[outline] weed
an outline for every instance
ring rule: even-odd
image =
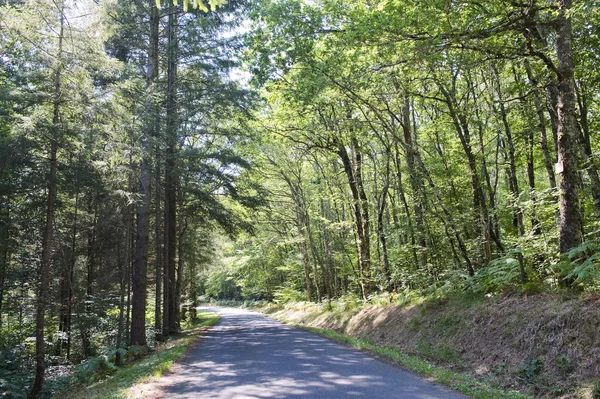
[[[569,374],[574,370],[574,366],[571,358],[567,355],[559,355],[555,360],[555,364],[561,373],[561,374],[566,375],[565,376]]]
[[[592,398],[595,399],[600,399],[600,380],[598,381],[596,381],[593,387],[592,394]]]
[[[519,366],[519,373],[522,378],[528,383],[533,384],[543,369],[543,361],[540,359],[528,359]]]
[[[447,345],[434,346],[430,342],[426,341],[419,341],[416,346],[418,351],[420,355],[428,359],[444,363],[458,363],[460,359],[460,354],[456,351]]]

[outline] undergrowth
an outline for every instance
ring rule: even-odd
[[[93,363],[80,368],[79,372],[75,372],[67,388],[64,388],[52,397],[63,399],[121,399],[129,397],[128,393],[135,390],[135,385],[152,377],[159,377],[169,369],[173,363],[183,356],[190,345],[198,339],[203,327],[214,325],[220,319],[216,313],[198,313],[196,323],[191,323],[184,332],[170,339],[152,351],[133,348],[132,352],[136,352],[129,359],[136,358],[132,362],[122,367],[116,367],[111,361],[110,357],[95,358],[85,363]],[[100,367],[93,367],[97,362]]]

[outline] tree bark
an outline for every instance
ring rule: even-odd
[[[162,237],[161,221],[162,217],[161,210],[161,180],[160,178],[161,174],[160,161],[161,163],[160,150],[160,146],[157,139],[156,149],[155,182],[155,319],[154,324],[155,328],[155,341],[162,341],[162,318],[161,314],[162,280],[162,258],[163,252],[161,236]]]
[[[130,258],[131,226],[130,216],[131,214],[130,206],[127,204],[125,207],[124,225],[125,229],[125,245],[123,258],[120,262],[120,290],[119,313],[118,327],[116,347],[119,349],[123,346],[124,328],[125,300],[126,292]],[[115,363],[118,367],[121,363],[121,357],[119,352],[117,352]]]
[[[165,286],[163,308],[163,336],[177,331],[176,322],[176,300],[175,295],[176,273],[176,260],[177,222],[176,218],[177,196],[177,175],[175,161],[177,142],[177,106],[176,102],[177,60],[177,7],[171,4],[169,8],[167,54],[167,88],[166,111],[166,133],[167,147],[165,163],[165,252]]]
[[[153,87],[158,75],[158,35],[159,13],[154,3],[150,0],[150,31],[148,51],[148,64],[146,74],[146,85],[147,97],[145,109],[145,126],[142,135],[142,158],[140,162],[140,169],[139,192],[142,202],[138,205],[136,219],[136,240],[132,287],[133,291],[132,302],[131,331],[131,345],[146,345],[145,317],[147,294],[147,274],[149,231],[149,217],[151,197],[149,156],[151,151],[150,138],[156,135],[155,117],[152,96]]]
[[[540,145],[544,158],[544,164],[548,178],[549,183],[551,188],[556,188],[556,182],[555,171],[553,165],[555,157],[551,155],[548,145],[546,120],[542,105],[542,100],[538,92],[534,89],[533,96],[535,110],[538,118],[540,135]],[[529,62],[525,59],[525,69],[531,86],[535,89],[537,83],[530,66]]]
[[[390,154],[387,150],[386,159],[386,169],[384,179],[384,184],[379,197],[377,213],[377,229],[378,239],[380,243],[383,261],[383,269],[386,281],[386,287],[389,292],[392,288],[392,279],[386,238],[384,226],[384,216],[387,205],[387,199],[389,190],[390,174]]]
[[[60,18],[60,28],[58,38],[58,53],[56,58],[58,61],[54,75],[53,110],[51,133],[51,140],[49,152],[49,165],[45,225],[42,236],[42,250],[38,284],[38,294],[36,310],[36,324],[35,335],[36,339],[35,370],[35,379],[28,396],[29,399],[37,399],[41,391],[45,375],[45,343],[44,339],[46,306],[47,307],[50,279],[51,258],[54,247],[54,239],[53,232],[55,213],[55,201],[57,189],[57,161],[58,143],[60,136],[60,126],[61,80],[65,16],[64,11],[65,6],[63,2],[57,3]]]
[[[558,164],[560,216],[560,236],[559,240],[561,253],[566,253],[572,248],[581,244],[583,239],[582,228],[582,218],[579,203],[577,157],[577,123],[575,115],[575,104],[574,67],[572,49],[572,30],[570,13],[571,9],[571,0],[560,0],[559,7],[559,15],[557,21],[556,43],[557,65],[558,113]]]
[[[9,246],[10,234],[10,216],[8,204],[9,204],[9,200],[7,198],[5,215],[1,215],[2,219],[2,234],[0,237],[0,243],[1,247],[0,254],[0,330],[3,328],[3,322],[2,313],[6,278],[8,269],[10,245]]]
[[[362,156],[358,147],[357,141],[354,137],[352,140],[352,148],[354,156],[354,164],[352,161],[345,146],[341,143],[338,144],[338,154],[341,158],[351,191],[353,200],[355,218],[356,234],[356,241],[358,253],[359,273],[359,282],[363,299],[367,299],[370,294],[371,288],[370,263],[370,248],[368,204],[362,183]]]

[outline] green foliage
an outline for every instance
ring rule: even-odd
[[[280,287],[275,291],[273,295],[274,299],[274,302],[278,304],[282,304],[290,302],[300,302],[306,300],[306,297],[304,293],[299,291],[295,288],[289,285],[285,285]]]
[[[520,279],[519,261],[516,258],[516,253],[511,252],[491,261],[487,266],[477,270],[475,274],[467,284],[472,291],[479,293],[498,293],[519,285]]]
[[[240,289],[235,278],[227,268],[222,267],[220,268],[212,268],[203,276],[201,284],[205,295],[210,298],[219,299],[240,299]]]
[[[110,372],[104,380],[88,387],[89,382],[98,380],[98,374],[88,375],[82,375],[78,382],[84,385],[78,388],[72,385],[66,389],[63,389],[56,397],[72,399],[124,399],[134,390],[135,384],[149,377],[160,375],[170,368],[172,363],[181,357],[186,351],[200,336],[196,333],[184,333],[182,335],[174,337],[151,352],[145,349],[129,347],[136,353],[145,352],[145,356],[138,358],[125,366],[112,371],[111,363],[101,366],[100,369],[107,368]],[[198,321],[193,328],[212,326],[220,319],[216,313],[198,313]]]
[[[117,367],[108,360],[106,356],[99,356],[83,362],[76,367],[73,374],[78,383],[83,384],[89,384],[96,381],[104,379],[117,371]]]
[[[126,361],[128,362],[132,362],[141,358],[145,356],[152,351],[151,350],[148,346],[133,345],[133,346],[128,347],[125,356]]]
[[[439,347],[434,347],[430,342],[424,341],[419,341],[416,346],[418,351],[420,355],[430,360],[445,363],[458,364],[460,361],[460,354],[447,345],[443,345]]]
[[[572,285],[577,286],[581,289],[594,288],[600,286],[600,245],[595,241],[588,241],[572,249],[568,253],[568,257],[570,261],[569,267],[570,271],[563,279],[567,281],[573,281]]]
[[[540,375],[543,369],[544,365],[542,359],[528,359],[520,364],[518,370],[521,377],[527,382],[531,384],[535,383],[537,379]]]
[[[567,375],[571,373],[574,369],[575,368],[572,360],[570,356],[566,355],[559,355],[555,360],[555,364],[562,374],[566,376]]]
[[[595,399],[600,399],[600,381],[597,381],[594,385],[592,389],[592,398]]]

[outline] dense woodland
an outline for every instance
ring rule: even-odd
[[[132,0],[93,2],[6,0],[0,9],[0,389],[28,392],[31,399],[50,394],[55,374],[87,359],[113,352],[118,365],[124,352],[114,349],[151,346],[180,330],[202,298],[293,301],[320,301],[351,296],[366,300],[405,293],[445,295],[462,291],[491,295],[508,290],[531,292],[547,290],[598,291],[599,283],[600,180],[598,158],[600,118],[600,15],[597,0],[517,1],[278,0],[167,3]]]

